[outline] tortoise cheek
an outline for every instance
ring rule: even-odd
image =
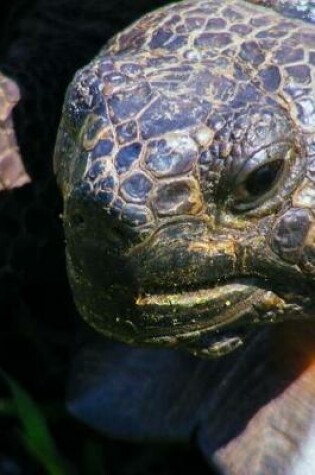
[[[315,203],[314,185],[306,179],[293,197],[293,207],[282,215],[278,221],[273,231],[272,244],[273,250],[285,261],[298,266],[308,276],[314,277],[315,269],[315,221],[314,217]]]
[[[294,264],[298,264],[302,251],[303,253],[304,242],[307,235],[312,224],[312,214],[307,210],[299,208],[292,208],[282,215],[278,221],[273,231],[272,246],[273,250],[285,261]]]

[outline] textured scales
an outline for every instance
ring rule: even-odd
[[[92,62],[77,73],[67,93],[56,149],[55,165],[65,202],[65,222],[69,274],[79,311],[98,330],[127,342],[145,344],[183,345],[191,351],[211,355],[222,354],[239,346],[254,326],[264,323],[314,316],[314,268],[315,79],[315,31],[310,2],[296,2],[295,8],[284,2],[273,3],[284,14],[240,0],[221,1],[184,1],[149,14],[112,39]],[[272,188],[253,198],[245,186],[247,177],[261,165],[281,162],[284,167]],[[309,23],[288,16],[293,14]]]

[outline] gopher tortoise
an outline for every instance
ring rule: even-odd
[[[189,0],[150,13],[113,38],[88,65],[78,71],[67,91],[55,151],[55,169],[64,200],[64,222],[68,275],[77,307],[84,320],[100,333],[87,333],[74,361],[68,397],[69,411],[95,428],[113,437],[137,440],[195,440],[208,460],[222,474],[313,474],[315,470],[314,262],[315,70],[315,6],[313,1],[259,0]],[[30,179],[18,160],[21,180]]]

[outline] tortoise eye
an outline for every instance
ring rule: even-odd
[[[249,196],[253,198],[257,198],[271,190],[282,172],[284,167],[284,159],[278,159],[271,162],[267,163],[252,171],[245,181],[244,185]]]
[[[249,172],[242,173],[242,178],[237,185],[233,186],[233,200],[234,208],[240,210],[249,210],[261,204],[261,200],[269,196],[269,192],[272,192],[282,175],[285,169],[286,160],[281,158],[282,159],[276,159],[263,164],[253,169]]]

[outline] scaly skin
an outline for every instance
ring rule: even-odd
[[[55,165],[65,204],[64,218],[69,276],[79,311],[88,322],[106,335],[134,344],[180,346],[200,355],[217,356],[239,347],[257,325],[314,317],[315,239],[315,203],[314,184],[315,162],[315,30],[310,13],[299,15],[310,23],[286,17],[286,4],[273,2],[282,13],[240,0],[220,2],[199,0],[171,5],[146,16],[112,39],[92,62],[77,73],[67,92],[55,153]]]

